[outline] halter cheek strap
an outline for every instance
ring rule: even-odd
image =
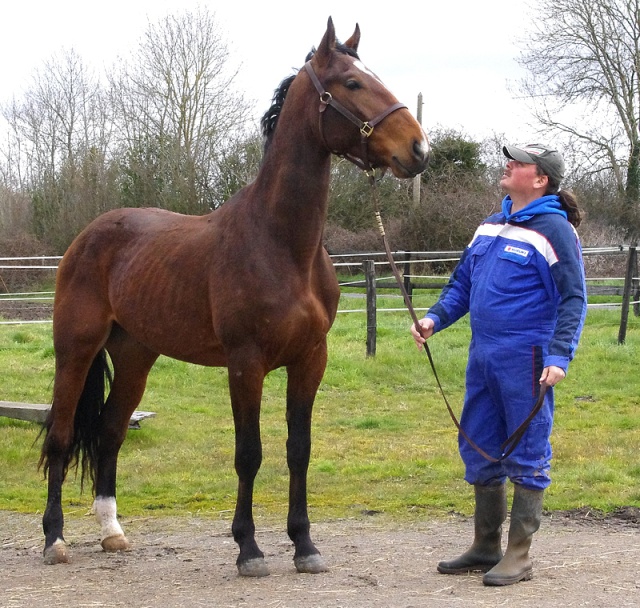
[[[368,157],[368,139],[374,131],[374,127],[390,114],[396,110],[406,108],[406,104],[398,103],[393,104],[377,116],[368,121],[362,121],[332,96],[323,86],[314,71],[309,60],[304,67],[320,96],[319,115],[319,131],[325,146],[334,154],[345,157],[357,166],[367,172],[371,172],[373,168],[370,163]],[[343,154],[336,151],[328,144],[324,135],[322,118],[325,110],[330,106],[332,107],[351,122],[357,126],[361,135],[361,147],[362,151],[361,158],[348,154]]]

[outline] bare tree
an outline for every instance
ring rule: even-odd
[[[117,110],[119,132],[127,160],[129,204],[165,206],[179,211],[190,212],[206,211],[212,199],[207,191],[216,180],[217,160],[235,131],[243,127],[248,117],[248,106],[232,86],[236,73],[230,65],[229,52],[214,15],[204,8],[197,11],[168,16],[148,28],[130,62],[124,64],[112,80],[114,106]]]
[[[19,217],[30,218],[32,232],[61,251],[90,220],[108,209],[124,205],[157,205],[188,213],[208,211],[225,200],[219,184],[229,171],[225,163],[243,139],[250,106],[232,89],[236,72],[231,68],[228,50],[213,15],[204,10],[165,18],[147,29],[134,55],[111,73],[108,91],[73,50],[60,52],[38,69],[25,93],[0,106],[0,112],[7,123],[6,136],[0,144],[0,185],[22,203],[28,201],[28,213]],[[16,215],[9,212],[10,197],[0,197],[2,228],[10,231]]]
[[[637,205],[640,192],[640,42],[640,0],[537,0],[533,5],[535,9],[533,32],[523,43],[524,51],[520,62],[531,74],[524,84],[525,93],[534,100],[536,116],[545,127],[565,136],[574,144],[573,150],[582,150],[582,164],[593,176],[602,171],[608,180],[613,175],[618,191],[630,204]]]
[[[111,170],[109,156],[111,124],[108,100],[96,76],[87,67],[73,49],[56,54],[35,72],[30,85],[21,99],[13,99],[2,107],[2,113],[8,125],[8,135],[2,150],[4,160],[2,170],[4,184],[18,194],[27,195],[31,203],[32,228],[37,236],[46,240],[59,249],[64,249],[75,235],[94,217],[114,204],[112,189],[116,177],[107,175]]]
[[[19,173],[30,184],[45,176],[55,175],[64,164],[75,165],[76,156],[90,149],[98,150],[106,155],[110,135],[106,101],[96,77],[86,66],[75,51],[71,49],[53,57],[34,73],[31,86],[27,90],[22,101],[12,100],[1,109],[9,126],[14,153],[19,150],[21,155],[13,157],[14,161],[21,163],[23,169]]]

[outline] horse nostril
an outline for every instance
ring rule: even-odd
[[[430,150],[428,145],[424,141],[420,141],[416,140],[413,145],[413,151],[415,156],[418,161],[425,165],[429,161]]]

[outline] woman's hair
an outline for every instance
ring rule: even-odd
[[[580,224],[582,220],[582,213],[578,205],[577,199],[572,191],[560,189],[557,193],[563,209],[567,214],[567,219],[576,229]]]
[[[567,219],[573,226],[577,228],[581,222],[582,218],[581,210],[579,209],[577,199],[573,192],[568,190],[560,189],[560,182],[552,177],[547,175],[548,183],[546,194],[555,194],[559,197],[562,208],[567,214]],[[539,165],[536,164],[538,175],[546,175],[542,170]]]

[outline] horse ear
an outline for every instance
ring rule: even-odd
[[[335,28],[331,17],[329,17],[326,31],[318,48],[315,55],[321,63],[322,62],[329,59],[332,51],[335,50],[336,42]]]
[[[360,29],[358,24],[356,24],[354,32],[352,36],[345,42],[345,46],[350,48],[357,52],[358,47],[360,39]]]

